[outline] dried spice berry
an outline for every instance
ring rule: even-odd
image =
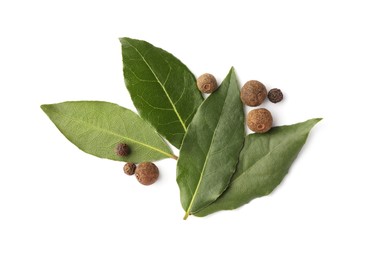
[[[249,129],[257,133],[264,133],[270,130],[272,126],[273,120],[272,116],[269,110],[262,108],[258,108],[260,109],[255,109],[250,111],[247,116],[247,125]]]
[[[267,95],[267,90],[265,86],[260,82],[255,80],[251,80],[247,82],[246,82],[242,88],[241,91],[240,95],[242,102],[246,105],[254,107],[257,106],[261,105],[265,99]]]
[[[150,162],[142,162],[136,167],[135,174],[136,177],[139,182],[144,185],[150,185],[154,183],[158,179],[159,175],[159,171],[156,165]]]
[[[123,169],[125,174],[129,175],[133,175],[135,173],[136,165],[137,164],[132,163],[128,163],[124,165]]]
[[[128,145],[124,143],[120,143],[116,145],[115,151],[118,156],[122,156],[122,157],[126,156],[130,153],[130,149]]]
[[[272,89],[268,92],[268,98],[272,103],[276,103],[280,102],[283,98],[283,94],[280,89],[274,88]]]
[[[197,79],[197,86],[199,90],[203,93],[210,93],[214,92],[217,88],[218,87],[217,82],[215,78],[212,74],[206,73],[202,75]]]

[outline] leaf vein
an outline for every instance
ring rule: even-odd
[[[59,113],[56,111],[50,111],[57,114],[60,115],[58,116],[64,117],[70,120],[80,124],[80,123],[89,127],[96,129],[101,132],[108,133],[106,134],[117,136],[135,143],[148,148],[152,150],[154,150],[166,156],[173,158],[175,156],[159,149],[153,146],[147,144],[140,141],[138,141],[132,138],[126,137],[122,135],[111,131],[106,129],[101,128],[95,125],[84,121],[79,119],[73,118],[61,113]]]
[[[165,86],[160,80],[155,73],[150,65],[146,60],[144,56],[141,54],[139,50],[128,41],[126,40],[131,47],[139,54],[142,59],[154,76],[159,84],[162,88],[169,101],[181,124],[185,132],[187,132],[187,127],[179,114],[175,105],[168,93]]]

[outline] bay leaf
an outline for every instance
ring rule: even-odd
[[[238,160],[239,152],[241,151],[245,136],[244,125],[244,114],[243,107],[240,97],[240,92],[233,67],[217,91],[213,93],[202,103],[194,117],[189,127],[181,148],[180,155],[177,165],[177,182],[179,186],[181,202],[182,206],[186,212],[184,219],[192,212],[198,211],[217,199],[224,191],[228,185],[235,170]]]
[[[101,158],[105,158],[118,161],[127,161],[136,163],[146,161],[153,161],[165,158],[176,158],[172,153],[170,148],[148,123],[139,117],[136,113],[112,103],[97,101],[73,101],[54,104],[42,105],[41,108],[48,116],[66,138],[83,151]],[[118,143],[125,143],[129,146],[131,151],[128,156],[123,157],[117,156],[114,150]]]
[[[127,38],[121,38],[120,41],[122,46],[123,68],[125,83],[133,102],[141,117],[148,121],[163,136],[172,144],[176,147],[180,148],[183,138],[192,119],[197,109],[202,102],[203,98],[196,85],[196,78],[183,63],[171,54],[144,41]]]
[[[268,195],[279,185],[288,172],[290,167],[302,148],[306,141],[310,130],[322,119],[312,119],[305,122],[287,126],[275,127],[268,132],[263,134],[251,134],[246,137],[244,146],[241,152],[237,169],[227,190],[214,202],[207,207],[194,213],[197,216],[204,216],[222,210],[229,210],[237,208],[247,203],[256,198]]]

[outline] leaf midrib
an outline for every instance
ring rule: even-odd
[[[186,134],[187,130],[187,128],[176,107],[174,103],[171,99],[167,91],[166,90],[165,86],[159,79],[149,64],[146,60],[144,56],[140,53],[138,49],[134,46],[126,39],[125,39],[129,45],[130,46],[138,53],[153,75],[156,79],[159,84],[163,90],[169,101],[181,124]],[[170,71],[168,75],[169,77],[170,75]]]
[[[82,124],[98,130],[102,132],[122,138],[138,144],[148,148],[152,150],[154,150],[162,154],[171,158],[174,158],[174,155],[163,151],[157,148],[141,142],[136,140],[119,134],[105,129],[89,123],[80,119],[75,118],[67,116],[67,115],[60,113],[56,111],[50,110],[50,112],[54,113],[62,117],[64,117],[77,123],[81,123]]]
[[[222,115],[224,110],[224,106],[223,104],[222,109],[219,118],[212,136],[211,141],[203,166],[198,183],[188,208],[184,217],[184,219],[188,219],[187,218],[190,213],[192,207],[197,195],[199,188],[201,185],[204,173],[204,171],[207,165],[210,152],[218,126]],[[230,78],[229,81],[229,85],[226,93],[226,97],[224,100],[224,105],[228,97],[227,93],[228,93],[230,86]]]

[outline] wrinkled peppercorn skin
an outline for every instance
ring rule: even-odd
[[[150,185],[156,182],[159,176],[159,171],[156,165],[150,162],[142,162],[136,167],[135,174],[136,177],[139,182],[144,185]]]
[[[119,156],[123,156],[122,157],[129,155],[130,151],[130,149],[128,145],[124,143],[121,143],[117,144],[117,145],[115,149],[115,153]]]
[[[197,86],[199,90],[203,93],[210,93],[214,92],[217,88],[218,87],[217,82],[215,78],[212,74],[206,73],[197,78]]]
[[[283,94],[280,89],[274,88],[275,89],[271,89],[268,93],[268,99],[273,103],[277,103],[283,100]]]
[[[128,163],[124,165],[123,169],[125,174],[129,175],[133,175],[135,173],[136,165],[137,164],[132,163]]]
[[[247,82],[246,82],[242,88],[240,93],[240,97],[242,101],[245,105],[253,107],[261,105],[266,98],[267,96],[267,90],[265,86],[260,82],[255,80],[251,80]]]
[[[272,126],[273,120],[271,113],[267,109],[261,108],[257,109],[255,109],[250,111],[247,116],[247,125],[249,129],[257,133],[264,133],[270,130]]]

